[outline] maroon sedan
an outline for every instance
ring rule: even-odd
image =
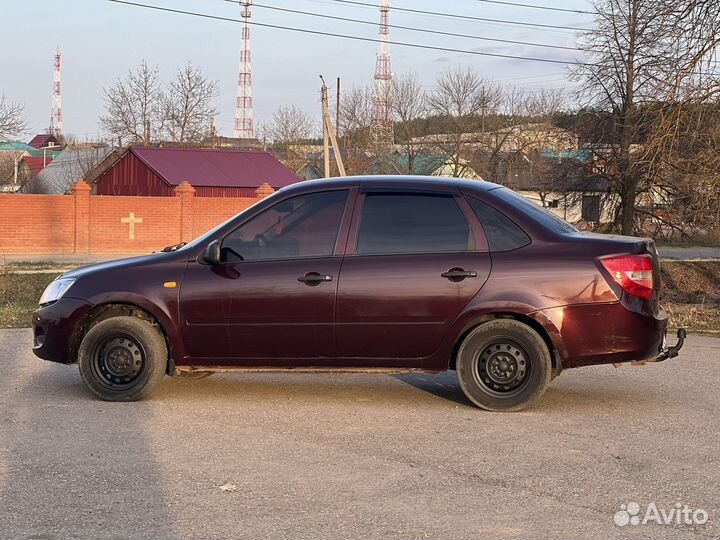
[[[649,239],[579,233],[575,228],[506,188],[487,182],[411,177],[376,177],[310,181],[285,188],[190,243],[167,248],[163,253],[88,266],[64,274],[48,286],[33,317],[35,354],[43,359],[64,363],[78,363],[82,377],[91,391],[106,400],[127,401],[146,397],[166,374],[178,377],[202,377],[214,371],[260,370],[396,372],[456,370],[462,391],[476,406],[493,411],[517,410],[535,402],[563,368],[641,360],[659,361],[677,355],[684,333],[675,347],[665,347],[667,316],[659,307],[660,272],[656,249]]]

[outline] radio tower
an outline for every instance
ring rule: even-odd
[[[251,15],[251,8],[252,0],[242,0],[240,3],[242,7],[241,15],[244,20],[242,31],[242,42],[236,106],[236,114],[234,134],[234,138],[249,139],[254,138],[254,132],[252,102],[252,75],[251,64],[250,31],[249,22]]]
[[[53,92],[50,125],[50,134],[53,135],[59,139],[63,136],[63,119],[62,106],[61,83],[61,51],[58,46],[54,58],[54,75]]]
[[[389,0],[383,0],[380,6],[380,20],[379,35],[380,43],[378,52],[376,56],[376,64],[373,106],[373,134],[376,145],[381,146],[388,146],[393,144],[393,132],[392,113],[390,105],[390,96],[392,88],[392,78],[391,61],[389,47]]]

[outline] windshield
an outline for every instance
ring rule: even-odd
[[[519,208],[546,227],[556,232],[563,233],[579,232],[575,227],[554,214],[550,211],[533,202],[527,198],[507,188],[502,188],[491,191],[493,195]]]
[[[231,217],[213,228],[207,232],[181,247],[176,251],[184,251],[192,249],[204,243],[218,231],[237,218],[250,210],[260,202],[266,199],[261,199],[238,214]]]

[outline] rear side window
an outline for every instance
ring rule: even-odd
[[[509,251],[526,245],[530,243],[530,239],[527,234],[506,216],[487,204],[479,200],[472,197],[467,197],[468,202],[480,221],[486,234],[490,251],[495,252]]]
[[[576,228],[551,212],[539,205],[531,201],[527,198],[507,188],[493,189],[493,196],[503,200],[522,210],[524,214],[530,215],[530,217],[552,231],[563,234],[578,232]]]
[[[465,251],[472,247],[472,238],[468,224],[461,209],[453,196],[417,194],[369,193],[365,197],[358,236],[357,255],[375,254]]]

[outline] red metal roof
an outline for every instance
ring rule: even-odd
[[[146,147],[133,147],[129,150],[148,167],[170,185],[177,186],[183,181],[187,181],[193,186],[232,187],[251,187],[256,188],[266,182],[277,189],[303,180],[285,166],[270,153],[258,151],[239,151]]]
[[[41,156],[37,157],[30,156],[26,156],[21,160],[25,163],[32,174],[35,175],[39,174],[44,168],[52,162],[52,158],[49,157],[45,158]]]
[[[58,146],[58,141],[54,135],[48,134],[39,134],[34,137],[28,144],[33,147],[39,149],[48,146],[48,143],[53,143]]]

